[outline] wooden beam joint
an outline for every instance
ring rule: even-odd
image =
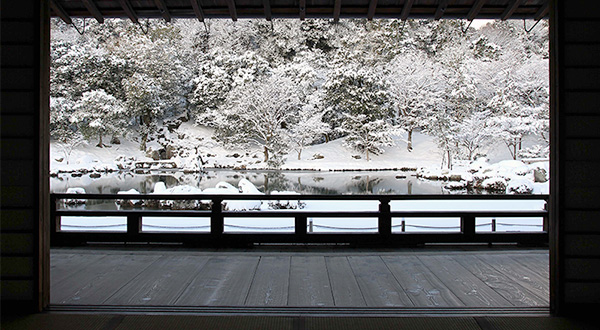
[[[448,0],[441,0],[436,10],[434,17],[435,20],[437,20],[441,19],[445,12],[448,6]]]
[[[413,5],[414,1],[415,0],[408,0],[404,3],[400,18],[403,20],[407,20]]]
[[[163,0],[154,0],[154,1],[162,16],[166,22],[170,22],[171,20],[171,16],[165,3]]]
[[[191,0],[191,4],[193,9],[196,16],[200,22],[204,22],[205,17],[204,14],[203,10],[199,2],[199,0]]]
[[[370,0],[368,9],[367,18],[369,20],[373,20],[376,11],[377,5],[377,0]]]
[[[227,0],[227,3],[230,15],[232,19],[232,21],[238,21],[237,12],[236,6],[234,0]]]
[[[71,24],[73,23],[71,18],[69,15],[59,3],[54,0],[51,0],[49,4],[52,10],[67,24]]]
[[[83,0],[83,2],[85,6],[92,16],[96,19],[98,23],[102,24],[104,22],[104,18],[103,16],[93,1],[94,0]]]
[[[485,4],[487,0],[477,0],[469,12],[467,16],[467,20],[471,21],[476,18],[484,4]]]

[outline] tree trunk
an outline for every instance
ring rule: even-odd
[[[140,146],[140,150],[145,152],[146,151],[146,147],[148,136],[147,132],[142,135]]]
[[[268,162],[269,158],[269,154],[267,146],[264,146],[264,158],[265,156],[264,161],[267,162]]]
[[[102,133],[99,133],[99,144],[98,142],[97,147],[101,148],[105,145],[103,145],[102,137]]]
[[[451,157],[451,153],[450,149],[447,149],[447,155],[448,165],[448,169],[451,169],[452,168]]]
[[[413,130],[411,129],[409,130],[408,131],[408,138],[407,149],[410,153],[413,149],[412,144],[412,136]]]
[[[302,149],[300,148],[298,152],[298,160],[301,160],[301,155]]]
[[[370,160],[369,155],[369,150],[367,147],[366,152],[366,160],[369,161]]]

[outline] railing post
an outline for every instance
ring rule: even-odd
[[[378,231],[380,235],[386,236],[390,236],[392,232],[391,215],[390,200],[385,198],[381,198],[379,208],[378,227]]]
[[[50,228],[51,232],[50,233],[50,239],[51,245],[56,245],[58,240],[58,237],[57,232],[59,232],[61,228],[61,217],[57,215],[56,216],[57,207],[56,205],[57,201],[55,197],[51,195],[50,212],[51,225]]]
[[[471,215],[464,214],[461,218],[461,230],[465,241],[470,241],[475,235],[475,217]]]
[[[406,221],[404,220],[402,220],[401,225],[401,232],[405,232],[406,226]]]
[[[492,232],[496,232],[496,220],[494,217],[492,220],[491,226],[491,230]]]
[[[222,212],[222,204],[223,200],[219,198],[212,198],[211,215],[211,228],[210,228],[212,236],[217,238],[223,235],[224,229],[224,218]]]
[[[301,237],[307,234],[307,219],[306,215],[302,215],[300,214],[295,216],[295,235]]]
[[[549,230],[549,218],[547,214],[543,218],[543,225],[542,223],[543,228],[543,232],[548,232]],[[548,205],[547,200],[544,204],[544,210],[548,211]]]
[[[127,215],[127,237],[130,238],[134,238],[138,236],[141,232],[142,228],[142,217],[140,214],[136,213],[131,213]]]

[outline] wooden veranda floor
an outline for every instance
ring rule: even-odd
[[[143,246],[134,248],[54,248],[51,253],[51,305],[203,306],[386,307],[547,307],[549,303],[548,251],[543,249],[491,248],[483,247],[463,249],[433,248],[385,250],[302,248],[282,249],[264,248],[218,251],[178,249],[149,249]]]

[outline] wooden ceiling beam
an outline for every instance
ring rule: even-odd
[[[154,2],[159,10],[163,18],[166,22],[170,22],[171,20],[171,16],[165,3],[163,0],[154,0]]]
[[[138,24],[139,20],[137,15],[133,9],[129,0],[118,0],[121,6],[125,12],[132,22]]]
[[[227,3],[229,10],[230,15],[232,19],[232,21],[238,21],[237,12],[236,6],[234,0],[227,0]]]
[[[434,17],[435,20],[437,20],[441,19],[445,12],[448,6],[448,0],[441,0],[436,10]]]
[[[266,20],[268,21],[272,21],[272,15],[270,3],[270,0],[263,0],[263,4],[265,15]]]
[[[520,5],[522,2],[522,0],[512,0],[507,6],[501,17],[502,20],[508,20]]]
[[[102,24],[104,22],[104,18],[103,16],[93,1],[94,0],[82,0],[85,6],[92,16],[96,19],[98,23]]]
[[[59,3],[54,0],[51,0],[49,4],[51,8],[56,14],[58,16],[67,24],[71,24],[73,23],[71,18],[69,15]]]
[[[402,10],[400,18],[403,20],[407,20],[413,5],[414,1],[415,0],[406,0],[404,4]]]
[[[194,12],[196,16],[200,22],[204,22],[205,17],[204,14],[203,10],[200,3],[199,4],[199,0],[191,0],[191,4]]]
[[[339,20],[341,12],[341,0],[335,0],[334,5],[333,18],[334,22],[339,22]]]
[[[299,3],[299,16],[300,20],[305,20],[306,16],[306,0],[300,0]]]
[[[467,20],[472,21],[476,17],[487,0],[477,0],[469,12],[467,16]]]
[[[370,0],[367,15],[367,19],[369,20],[373,20],[377,6],[377,0]]]
[[[546,16],[548,14],[549,10],[549,3],[547,2],[536,12],[535,16],[535,20],[540,20]]]

